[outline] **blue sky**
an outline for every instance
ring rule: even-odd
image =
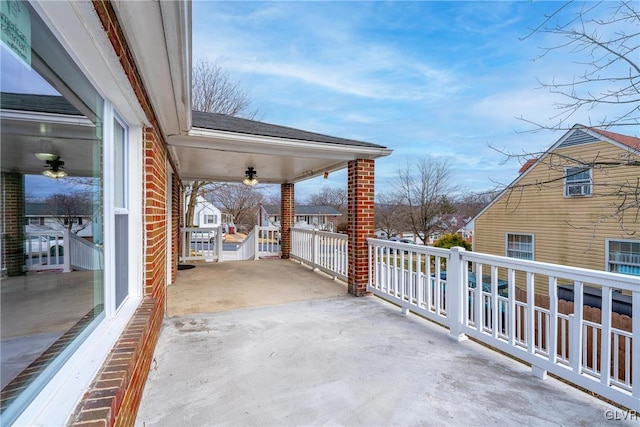
[[[528,32],[562,4],[558,2],[410,2],[364,1],[350,2],[298,1],[294,2],[194,1],[193,6],[193,57],[219,63],[249,93],[261,121],[384,145],[395,150],[393,154],[376,162],[376,191],[387,191],[399,168],[421,155],[450,157],[452,164],[452,178],[455,184],[469,191],[490,190],[500,183],[507,184],[516,177],[520,164],[517,159],[504,163],[506,158],[488,146],[520,153],[544,150],[562,136],[563,132],[519,133],[533,128],[516,116],[547,124],[556,112],[552,105],[559,99],[540,87],[537,80],[570,79],[585,68],[573,62],[581,59],[561,51],[538,60],[541,46],[558,45],[563,41],[540,34],[522,41]],[[313,179],[296,185],[296,196],[302,198],[326,185],[346,185],[346,172],[333,173],[329,180]],[[588,124],[591,117],[612,113],[595,110],[575,115],[570,122]]]

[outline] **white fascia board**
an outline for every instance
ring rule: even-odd
[[[30,122],[54,124],[95,127],[95,123],[83,116],[72,116],[63,114],[36,112],[30,112],[19,110],[10,110],[4,109],[0,111],[0,117],[4,120],[13,120],[23,122]]]
[[[295,140],[291,139],[244,134],[232,132],[195,128],[188,133],[190,138],[170,138],[169,145],[198,148],[272,155],[285,154],[303,157],[324,157],[330,153],[346,160],[358,158],[373,159],[390,155],[392,150],[382,147],[370,147]]]
[[[154,2],[149,1],[141,2],[132,1],[128,2],[112,2],[145,87],[159,121],[163,135],[185,134],[189,128],[191,111],[190,104],[190,62],[189,58],[191,51],[191,7],[186,1]]]
[[[192,43],[192,27],[191,23],[192,13],[191,2],[181,1],[172,1],[168,2],[160,2],[161,10],[165,33],[166,42],[174,94],[176,101],[177,115],[177,119],[180,125],[180,129],[185,133],[191,128],[191,101]]]

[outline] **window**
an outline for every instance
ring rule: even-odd
[[[23,241],[26,224],[44,224],[43,217],[25,220],[26,202],[30,195],[44,200],[56,196],[88,195],[88,213],[94,214],[92,226],[85,231],[96,242],[102,243],[103,205],[103,140],[102,136],[104,105],[102,98],[28,2],[3,2],[0,11],[4,28],[7,19],[9,29],[28,32],[29,42],[17,47],[0,42],[0,91],[2,95],[2,110],[0,114],[0,134],[2,149],[0,185],[7,201],[0,206],[0,216],[5,219],[3,232],[9,236],[10,250],[0,250],[0,265],[7,269],[2,281],[0,351],[2,402],[0,410],[0,425],[11,425],[24,409],[58,372],[105,316],[104,303],[105,291],[102,246],[97,244],[81,245],[81,250],[70,254],[68,241],[51,243],[46,240],[42,246],[71,260],[73,272],[63,273],[62,257],[52,256],[45,262],[34,262]],[[53,179],[41,171],[52,171],[53,166],[34,153],[43,154],[48,161],[63,161],[66,175]],[[44,283],[56,292],[42,291]],[[77,222],[67,216],[64,223]],[[58,223],[52,218],[47,220],[53,225]]]
[[[216,224],[217,222],[217,215],[204,215],[204,223],[207,224]]]
[[[573,168],[565,168],[565,187],[564,194],[566,197],[587,196],[592,194],[592,176],[590,168],[573,167]]]
[[[29,217],[28,220],[28,225],[34,225],[43,226],[44,224],[44,217]]]
[[[508,233],[506,236],[506,256],[519,259],[532,260],[534,259],[534,236],[531,234],[512,234]]]
[[[606,244],[607,262],[607,271],[638,276],[640,276],[640,241],[636,240],[607,240]]]

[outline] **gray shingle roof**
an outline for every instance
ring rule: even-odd
[[[25,205],[25,216],[63,216],[67,216],[64,207],[59,205],[42,202],[27,202]],[[92,216],[92,211],[90,206],[86,206],[78,205],[73,215]]]
[[[0,105],[2,109],[37,112],[73,115],[83,116],[84,115],[62,96],[50,95],[28,94],[22,94],[3,92],[0,95]]]
[[[222,114],[192,111],[192,125],[193,127],[259,136],[283,138],[297,140],[363,147],[376,148],[386,148],[386,147],[372,143],[330,136],[288,127],[270,124],[253,120],[245,119]]]

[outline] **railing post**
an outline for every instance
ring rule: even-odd
[[[258,260],[259,258],[259,250],[260,246],[259,243],[260,235],[261,231],[259,226],[257,224],[254,228],[254,236],[255,240],[254,253],[254,260]]]
[[[632,340],[633,349],[631,359],[632,357],[631,364],[632,376],[631,381],[633,389],[632,390],[632,396],[638,401],[640,401],[640,354],[637,335]],[[640,307],[640,291],[633,291],[632,296],[632,306],[635,312],[639,306]],[[632,321],[632,330],[636,335],[636,331],[640,331],[640,316],[633,316]]]
[[[447,265],[447,278],[445,299],[446,297],[447,316],[449,323],[450,332],[449,336],[456,341],[461,342],[466,340],[467,336],[461,332],[463,323],[463,305],[466,298],[464,290],[463,276],[463,269],[464,263],[462,260],[462,254],[466,250],[461,247],[454,247],[450,249],[450,256]]]
[[[216,244],[217,258],[218,262],[224,261],[223,260],[223,244],[224,240],[222,234],[222,225],[221,225],[217,227]]]
[[[579,281],[574,281],[574,313],[569,315],[570,319],[569,329],[570,333],[569,349],[570,359],[570,364],[573,371],[578,374],[581,374],[582,365],[583,323],[583,283]]]
[[[318,271],[319,244],[319,240],[318,231],[317,229],[313,229],[312,236],[312,267],[314,271]]]
[[[63,267],[63,272],[71,272],[71,264],[70,260],[71,256],[71,251],[70,232],[67,228],[63,228],[63,242],[64,240],[63,249],[63,256],[64,260]],[[56,242],[56,246],[60,246],[57,244]]]

